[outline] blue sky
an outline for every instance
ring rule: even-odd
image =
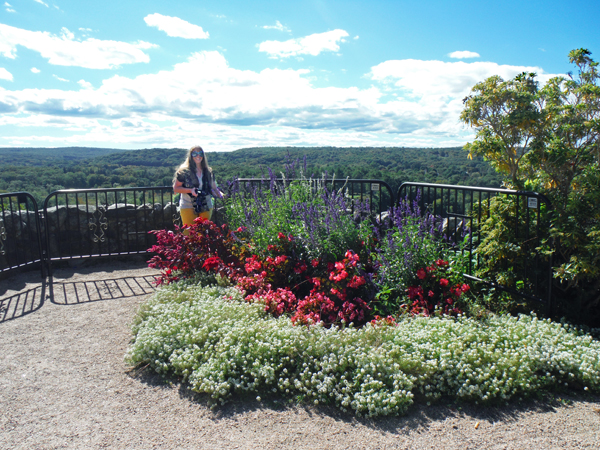
[[[138,1],[4,0],[0,14],[0,147],[49,147],[78,146],[118,148],[185,147],[200,143],[207,151],[226,151],[255,146],[389,146],[426,147],[460,146],[472,139],[472,132],[458,121],[464,98],[475,83],[495,74],[507,79],[525,70],[538,73],[540,81],[571,71],[567,56],[572,48],[589,48],[594,59],[600,60],[599,1],[404,1],[379,0],[339,1],[320,0],[274,1]]]

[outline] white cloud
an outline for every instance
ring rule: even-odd
[[[77,82],[82,88],[87,89],[92,89],[93,87],[93,85],[89,82],[86,81],[82,79]]]
[[[49,7],[48,4],[47,5],[44,1],[40,0],[33,0],[36,2],[44,6]]]
[[[209,39],[209,33],[204,31],[200,26],[192,24],[186,21],[176,17],[167,16],[156,13],[145,16],[144,20],[148,26],[155,27],[164,32],[171,37],[178,37],[188,39]]]
[[[69,80],[67,79],[62,78],[56,75],[53,75],[54,78],[60,81],[65,82],[69,82]]]
[[[40,70],[34,67],[33,67],[30,69],[32,73],[40,73]]]
[[[133,44],[119,41],[88,39],[81,41],[75,39],[73,33],[64,27],[60,37],[46,32],[31,31],[0,24],[0,54],[11,59],[16,58],[17,46],[20,45],[41,54],[51,65],[76,66],[94,69],[111,69],[124,64],[130,64],[142,62],[149,62],[149,56],[143,51],[157,46],[156,45],[141,41]]]
[[[490,62],[454,62],[410,60],[390,60],[373,67],[370,74],[372,80],[381,83],[382,89],[397,99],[387,103],[396,111],[407,110],[411,111],[415,119],[423,122],[423,130],[432,133],[439,132],[450,134],[452,129],[457,134],[461,126],[459,116],[463,106],[462,100],[468,95],[475,84],[493,75],[498,75],[505,79],[509,79],[523,72],[536,72],[540,82],[544,83],[553,75],[544,73],[543,69],[535,67],[500,65]],[[430,121],[429,125],[425,126],[426,121]]]
[[[413,96],[438,96],[451,97],[467,95],[473,85],[493,75],[499,75],[506,79],[511,78],[524,71],[537,73],[543,82],[548,75],[541,68],[535,67],[500,65],[492,62],[445,62],[433,60],[429,61],[409,59],[405,60],[390,60],[373,67],[371,71],[371,77],[377,81],[393,83],[395,87],[400,88],[403,92]]]
[[[305,37],[293,39],[286,41],[265,41],[259,44],[259,51],[267,53],[271,58],[284,58],[302,55],[310,55],[315,56],[326,51],[331,51],[335,52],[339,51],[339,42],[345,42],[344,38],[349,36],[347,32],[340,29],[327,32],[314,34]]]
[[[170,69],[131,78],[117,75],[105,80],[97,89],[83,79],[78,82],[80,88],[71,90],[49,89],[0,90],[0,126],[15,127],[46,126],[47,133],[34,133],[37,137],[23,138],[27,133],[15,132],[13,137],[3,129],[0,145],[35,145],[38,136],[55,143],[51,135],[61,135],[60,144],[110,145],[112,141],[135,148],[154,146],[183,146],[201,135],[209,148],[222,150],[263,145],[355,145],[456,146],[464,144],[470,135],[459,121],[463,98],[474,84],[494,74],[509,78],[523,71],[539,73],[542,80],[550,77],[539,68],[510,66],[479,62],[474,63],[408,60],[387,61],[373,67],[369,75],[373,83],[369,89],[328,87],[316,88],[310,80],[319,74],[305,69],[297,70],[265,69],[260,72],[231,68],[222,53],[205,51],[193,54],[185,62],[177,64]],[[27,138],[29,143],[18,143]]]
[[[263,29],[272,29],[284,32],[291,32],[291,30],[287,27],[281,24],[280,21],[277,20],[275,25],[267,25],[263,26]]]
[[[9,71],[4,68],[1,68],[0,66],[0,79],[11,81],[13,81],[13,77],[12,75]]]
[[[481,56],[478,53],[469,51],[456,51],[449,54],[448,55],[449,57],[457,59],[462,59],[477,58]]]

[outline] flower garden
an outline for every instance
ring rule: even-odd
[[[331,190],[325,180],[304,179],[278,182],[272,174],[270,180],[250,192],[241,192],[235,184],[227,204],[227,226],[200,219],[187,230],[158,231],[150,265],[161,270],[158,293],[140,307],[133,326],[134,338],[126,357],[130,365],[146,365],[166,376],[178,376],[195,391],[208,394],[216,404],[242,395],[260,398],[275,395],[317,404],[331,404],[359,415],[371,416],[403,413],[414,401],[432,401],[444,397],[484,402],[506,401],[554,389],[572,389],[600,393],[600,342],[577,328],[528,315],[494,314],[486,309],[481,290],[464,282],[465,252],[442,237],[440,220],[406,201],[390,210],[386,220],[375,220],[367,205],[342,190]]]

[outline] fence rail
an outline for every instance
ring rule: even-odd
[[[403,183],[395,196],[388,184],[381,180],[341,179],[320,179],[313,183],[329,183],[329,189],[341,190],[354,201],[367,202],[372,212],[381,216],[392,206],[403,199],[417,201],[422,210],[427,210],[444,221],[444,230],[448,238],[456,239],[458,228],[470,229],[469,237],[462,251],[468,252],[469,266],[465,276],[523,296],[545,302],[551,308],[552,260],[539,254],[537,249],[549,230],[549,213],[552,208],[548,198],[537,193],[500,189],[418,183]],[[46,269],[52,278],[52,263],[60,260],[141,254],[145,253],[156,241],[150,230],[173,229],[175,224],[181,224],[175,197],[171,186],[103,189],[63,190],[50,193],[40,209],[31,194],[20,192],[0,195],[0,273],[21,267],[39,264],[44,278]],[[483,258],[477,247],[491,237],[484,233],[486,221],[495,202],[494,198],[504,199],[508,202],[505,210],[515,246],[522,250],[513,265],[519,268],[511,285],[480,276]],[[236,181],[243,192],[250,193],[258,186],[272,188],[271,183],[283,183],[282,179],[241,178]],[[222,221],[216,207],[214,221]]]
[[[31,194],[24,192],[0,194],[0,273],[16,268],[40,264],[43,278],[45,276],[43,260],[42,230],[37,203]]]
[[[361,203],[367,202],[370,208],[371,212],[380,216],[392,206],[394,205],[394,195],[391,187],[385,181],[374,179],[341,179],[315,178],[309,180],[315,190],[319,184],[324,184],[329,190],[342,191],[350,198]],[[240,178],[236,180],[237,189],[251,196],[253,188],[271,188],[271,183],[275,182],[275,188],[285,181],[299,181],[296,179],[285,180],[282,178],[276,178],[272,179],[264,178]],[[353,201],[351,205],[353,209],[355,204]]]
[[[485,283],[520,296],[545,303],[547,308],[551,310],[552,288],[552,259],[540,254],[539,248],[543,238],[548,237],[549,223],[552,206],[548,198],[541,194],[533,192],[491,188],[420,183],[402,183],[397,192],[397,201],[407,200],[411,202],[416,201],[422,212],[426,210],[443,220],[443,230],[447,239],[456,244],[461,230],[469,230],[467,241],[463,243],[462,251],[468,252],[468,271],[464,274],[466,278]],[[484,259],[479,248],[482,244],[513,246],[515,251],[510,255],[511,261],[510,267],[519,269],[510,273],[510,284],[477,276],[483,267]],[[504,236],[511,236],[511,242],[502,242],[503,236],[499,234],[491,234],[493,225],[487,222],[491,215],[492,207],[502,212],[506,227]],[[504,271],[509,269],[508,258],[498,263],[505,264]]]
[[[160,187],[146,187],[74,190],[61,190],[53,192],[45,199],[43,209],[47,250],[46,258],[50,275],[53,261],[106,256],[117,256],[148,253],[147,251],[156,241],[150,230],[173,229],[175,224],[181,224],[171,185]]]

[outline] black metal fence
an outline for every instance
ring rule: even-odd
[[[315,191],[321,186],[325,187],[330,191],[337,191],[341,192],[351,201],[350,204],[353,213],[356,202],[367,203],[371,212],[380,216],[392,206],[394,205],[394,194],[389,184],[382,180],[368,179],[346,179],[314,178],[307,180]],[[235,181],[233,188],[237,191],[249,197],[253,195],[255,190],[260,188],[266,190],[275,189],[279,189],[283,183],[288,182],[300,181],[296,179],[285,180],[281,178],[268,179],[264,178],[240,178]]]
[[[379,180],[335,179],[317,179],[310,182],[328,184],[328,188],[343,192],[353,202],[368,203],[372,213],[382,215],[401,198],[416,201],[423,210],[427,209],[444,221],[444,231],[449,239],[457,239],[459,229],[466,229],[470,232],[460,251],[468,252],[469,264],[465,277],[487,283],[528,298],[544,301],[550,308],[552,279],[552,261],[538,251],[542,239],[548,235],[551,205],[548,199],[541,194],[501,189],[417,183],[403,183],[395,197],[388,183]],[[43,278],[46,265],[51,277],[52,263],[56,261],[107,256],[143,254],[156,242],[150,230],[173,229],[175,224],[181,224],[172,186],[105,189],[65,190],[53,192],[45,200],[41,211],[32,195],[25,193],[0,194],[0,273],[21,267],[40,264]],[[489,219],[493,207],[503,207],[502,212],[511,242],[501,243],[507,247],[514,246],[513,258],[504,261],[506,272],[512,271],[510,284],[481,276],[482,270],[491,263],[479,249],[491,239]],[[247,178],[238,180],[236,189],[249,195],[259,187],[272,189],[271,183],[284,183],[282,179],[267,179]],[[219,223],[223,220],[216,207],[213,219]]]
[[[533,300],[542,301],[550,310],[552,294],[552,258],[542,254],[539,249],[544,238],[548,238],[552,206],[548,198],[539,193],[504,189],[417,183],[403,183],[397,191],[397,201],[406,200],[417,203],[422,212],[426,210],[443,221],[442,229],[447,239],[463,252],[468,252],[468,265],[466,277]],[[485,269],[494,266],[497,273],[504,274],[496,279],[488,278]],[[501,217],[503,221],[494,223],[491,219],[493,208],[495,217]]]
[[[45,200],[43,208],[47,257],[50,269],[52,261],[68,259],[127,255],[145,253],[155,242],[155,236],[148,231],[163,229],[173,229],[174,223],[181,223],[171,186],[158,187],[69,190],[62,190],[51,193]]]
[[[11,269],[39,264],[42,271],[42,277],[44,277],[42,231],[37,202],[29,193],[23,192],[0,194],[0,272],[5,272]]]

